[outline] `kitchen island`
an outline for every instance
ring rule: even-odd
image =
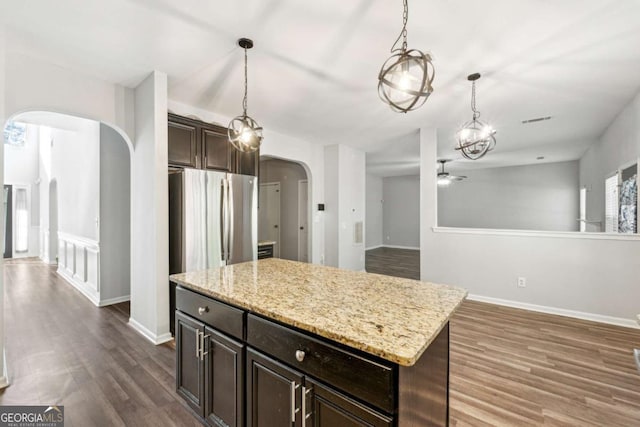
[[[448,425],[449,319],[465,298],[466,291],[455,287],[277,259],[266,259],[209,270],[174,275],[169,278],[178,285],[176,299],[176,375],[177,391],[203,420],[213,425],[250,426],[413,426]]]

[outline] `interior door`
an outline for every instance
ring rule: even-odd
[[[12,192],[12,185],[4,185],[4,207],[3,224],[4,234],[5,238],[3,244],[3,258],[12,258],[13,247],[12,243],[13,241],[13,231],[12,233],[13,226],[12,213],[13,215]]]
[[[298,183],[298,261],[304,262],[308,262],[308,180],[299,180]]]
[[[260,184],[259,218],[258,233],[259,241],[273,241],[277,243],[274,246],[274,257],[280,258],[280,211],[281,207],[280,192],[280,182],[273,183]]]

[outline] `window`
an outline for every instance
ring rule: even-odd
[[[581,187],[579,197],[580,195],[580,210],[579,214],[580,224],[580,232],[585,232],[587,223],[586,224],[587,219],[586,214],[586,204],[587,190],[586,188],[582,188]]]
[[[619,183],[617,173],[606,179],[605,184],[605,232],[612,233],[618,233],[618,216],[619,208],[618,185]]]
[[[24,188],[17,188],[15,195],[15,253],[24,253],[28,251],[28,239],[29,217],[27,198],[27,190]]]

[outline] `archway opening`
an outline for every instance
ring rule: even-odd
[[[104,123],[71,115],[45,111],[30,111],[15,114],[5,125],[4,166],[4,184],[23,191],[14,201],[13,211],[4,218],[5,234],[13,233],[14,246],[10,258],[28,257],[54,266],[59,275],[97,306],[103,306],[128,301],[130,296],[131,234],[131,144],[118,130]]]
[[[302,163],[280,158],[261,155],[259,173],[258,236],[260,248],[259,253],[264,252],[264,248],[272,245],[274,257],[304,262],[311,262],[311,242],[312,238],[311,229],[311,177],[306,166]]]

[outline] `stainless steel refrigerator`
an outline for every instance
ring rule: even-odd
[[[213,268],[257,259],[257,214],[258,190],[257,177],[196,169],[169,170],[169,268],[170,274]],[[171,327],[174,328],[175,305],[175,287],[171,284],[170,292]]]

